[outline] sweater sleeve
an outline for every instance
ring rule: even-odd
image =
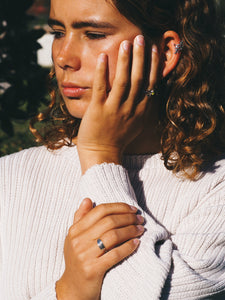
[[[166,229],[160,225],[149,215],[142,211],[138,205],[126,171],[122,166],[111,164],[102,164],[90,168],[82,177],[80,186],[81,198],[90,197],[96,204],[112,202],[124,202],[128,204],[134,205],[140,209],[146,220],[146,231],[141,239],[141,243],[137,251],[119,265],[110,270],[107,274],[104,281],[102,289],[102,299],[150,299],[182,299],[206,299],[206,297],[217,294],[225,290],[225,209],[224,205],[225,193],[225,181],[218,184],[200,203],[191,214],[184,219],[174,235],[170,236]]]

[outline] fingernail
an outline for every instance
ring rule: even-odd
[[[122,44],[123,49],[127,52],[129,51],[130,45],[129,41],[123,41]]]
[[[137,210],[138,209],[134,206],[130,206],[131,210],[136,212]]]
[[[156,53],[158,53],[158,49],[156,45],[153,45],[152,47],[152,51]]]
[[[136,41],[138,45],[142,46],[146,45],[145,44],[144,36],[142,35],[138,35],[137,37],[136,35],[135,41]]]
[[[140,243],[140,240],[138,239],[134,239],[133,242],[137,247]]]
[[[101,62],[99,63],[104,62],[105,62],[106,56],[106,54],[105,53],[101,53],[98,57],[98,62]]]
[[[138,232],[143,232],[144,231],[144,227],[140,225],[135,226],[137,227]]]
[[[143,223],[144,221],[144,217],[140,215],[137,215],[137,218],[140,223]]]

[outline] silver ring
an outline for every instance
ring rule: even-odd
[[[104,244],[103,243],[101,239],[98,239],[97,242],[97,244],[100,249],[101,250],[102,250],[106,249]]]
[[[146,90],[145,93],[148,97],[155,96],[156,94],[155,90],[153,89],[149,90]]]

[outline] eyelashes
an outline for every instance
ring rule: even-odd
[[[63,32],[59,31],[51,31],[50,34],[52,34],[54,37],[54,39],[59,39],[65,35]]]
[[[88,39],[89,38],[91,40],[95,40],[102,39],[106,38],[106,34],[102,33],[94,32],[87,32],[85,33]]]
[[[108,36],[105,33],[97,32],[86,31],[85,34],[84,34],[87,39],[92,40],[99,40],[104,39]],[[54,30],[50,32],[54,37],[54,39],[59,39],[65,36],[65,33],[61,31],[58,31]]]

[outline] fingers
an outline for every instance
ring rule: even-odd
[[[141,225],[132,225],[112,230],[108,231],[102,235],[101,234],[100,238],[104,245],[107,251],[108,251],[120,245],[129,240],[139,236],[143,234],[144,230],[144,227]],[[101,251],[98,251],[100,257],[101,254],[102,255]]]
[[[73,224],[77,223],[78,222],[93,208],[93,204],[91,200],[87,198],[83,200],[79,208],[76,212],[74,216],[74,219]]]
[[[76,222],[76,226],[72,226],[70,231],[75,235],[86,230],[87,230],[93,226],[99,221],[105,217],[107,216],[120,214],[133,214],[135,215],[137,211],[137,208],[128,205],[124,203],[110,203],[106,204],[102,204],[98,206],[97,206],[90,211],[77,223]]]
[[[116,214],[118,215],[110,215],[105,217],[98,222],[91,228],[90,233],[93,237],[95,239],[96,239],[103,235],[107,232],[120,228],[126,227],[132,225],[144,224],[144,219],[142,216],[134,214],[124,214],[120,215]]]
[[[156,84],[158,79],[159,61],[159,55],[158,50],[156,45],[154,45],[152,46],[151,59],[151,68],[149,78],[149,84],[147,90],[154,90]],[[148,113],[147,107],[149,103],[149,108],[151,107],[150,103],[149,99],[150,100],[148,95],[146,95],[143,99],[137,106],[136,112],[137,114],[141,114],[145,111],[147,115]]]
[[[104,269],[108,270],[120,262],[124,259],[129,256],[136,250],[140,243],[140,240],[138,239],[133,239],[117,247],[106,253],[100,257],[99,256],[99,261],[101,264],[104,271]]]
[[[84,199],[74,217],[74,224],[69,230],[66,240],[64,250],[64,254],[67,259],[65,260],[67,265],[71,265],[71,258],[73,259],[76,266],[81,266],[81,270],[84,270],[83,265],[96,266],[98,274],[104,275],[107,270],[134,252],[137,248],[139,244],[138,238],[144,233],[144,227],[140,224],[144,224],[144,218],[137,214],[137,208],[128,205],[124,203],[117,203],[103,204],[93,208],[91,199]],[[104,243],[99,245],[96,241]]]
[[[95,73],[93,87],[92,101],[95,102],[104,102],[106,98],[107,90],[107,77],[106,79],[107,65],[108,61],[107,56],[105,53],[101,53],[98,58]]]
[[[126,104],[126,109],[131,111],[136,108],[138,103],[144,101],[144,104],[141,105],[142,109],[147,102],[148,97],[147,96],[142,99],[139,98],[142,97],[145,81],[144,75],[145,71],[145,43],[144,36],[139,35],[134,39],[132,62],[131,59],[131,44],[127,41],[123,41],[121,44],[118,56],[117,66],[116,73],[112,89],[109,96],[109,101],[113,102],[115,106],[119,107],[123,102],[125,106]],[[151,68],[149,74],[149,82],[148,89],[153,89],[156,84],[158,77],[159,57],[156,45],[153,44],[151,54]]]
[[[133,103],[140,95],[141,90],[143,87],[144,68],[145,62],[145,43],[144,36],[140,35],[139,35],[134,39],[133,54],[132,68],[131,75],[131,86],[129,96],[127,102],[128,105],[133,105]]]
[[[128,41],[123,41],[120,46],[117,63],[116,72],[111,92],[110,92],[108,100],[108,103],[115,106],[116,107],[120,106],[121,102],[123,102],[125,93],[129,87],[130,83],[130,74],[131,52],[131,43]]]
[[[158,75],[159,59],[158,50],[156,45],[153,45],[152,48],[151,70],[150,72],[149,85],[148,89],[154,89],[154,88],[156,84]]]
[[[116,72],[112,88],[107,99],[107,103],[117,108],[124,102],[126,102],[127,107],[131,107],[135,103],[140,102],[139,96],[140,97],[144,83],[145,54],[145,43],[144,36],[139,35],[134,39],[133,52],[133,57],[131,62],[131,53],[132,45],[130,41],[123,41],[120,46],[117,63]],[[107,68],[108,60],[106,54],[103,53],[99,55],[96,67],[95,77],[93,87],[93,94],[92,101],[105,102],[107,95]],[[151,55],[151,66],[148,89],[153,89],[157,81],[159,61],[159,57],[157,47],[153,44]],[[147,100],[145,98],[141,100]]]

